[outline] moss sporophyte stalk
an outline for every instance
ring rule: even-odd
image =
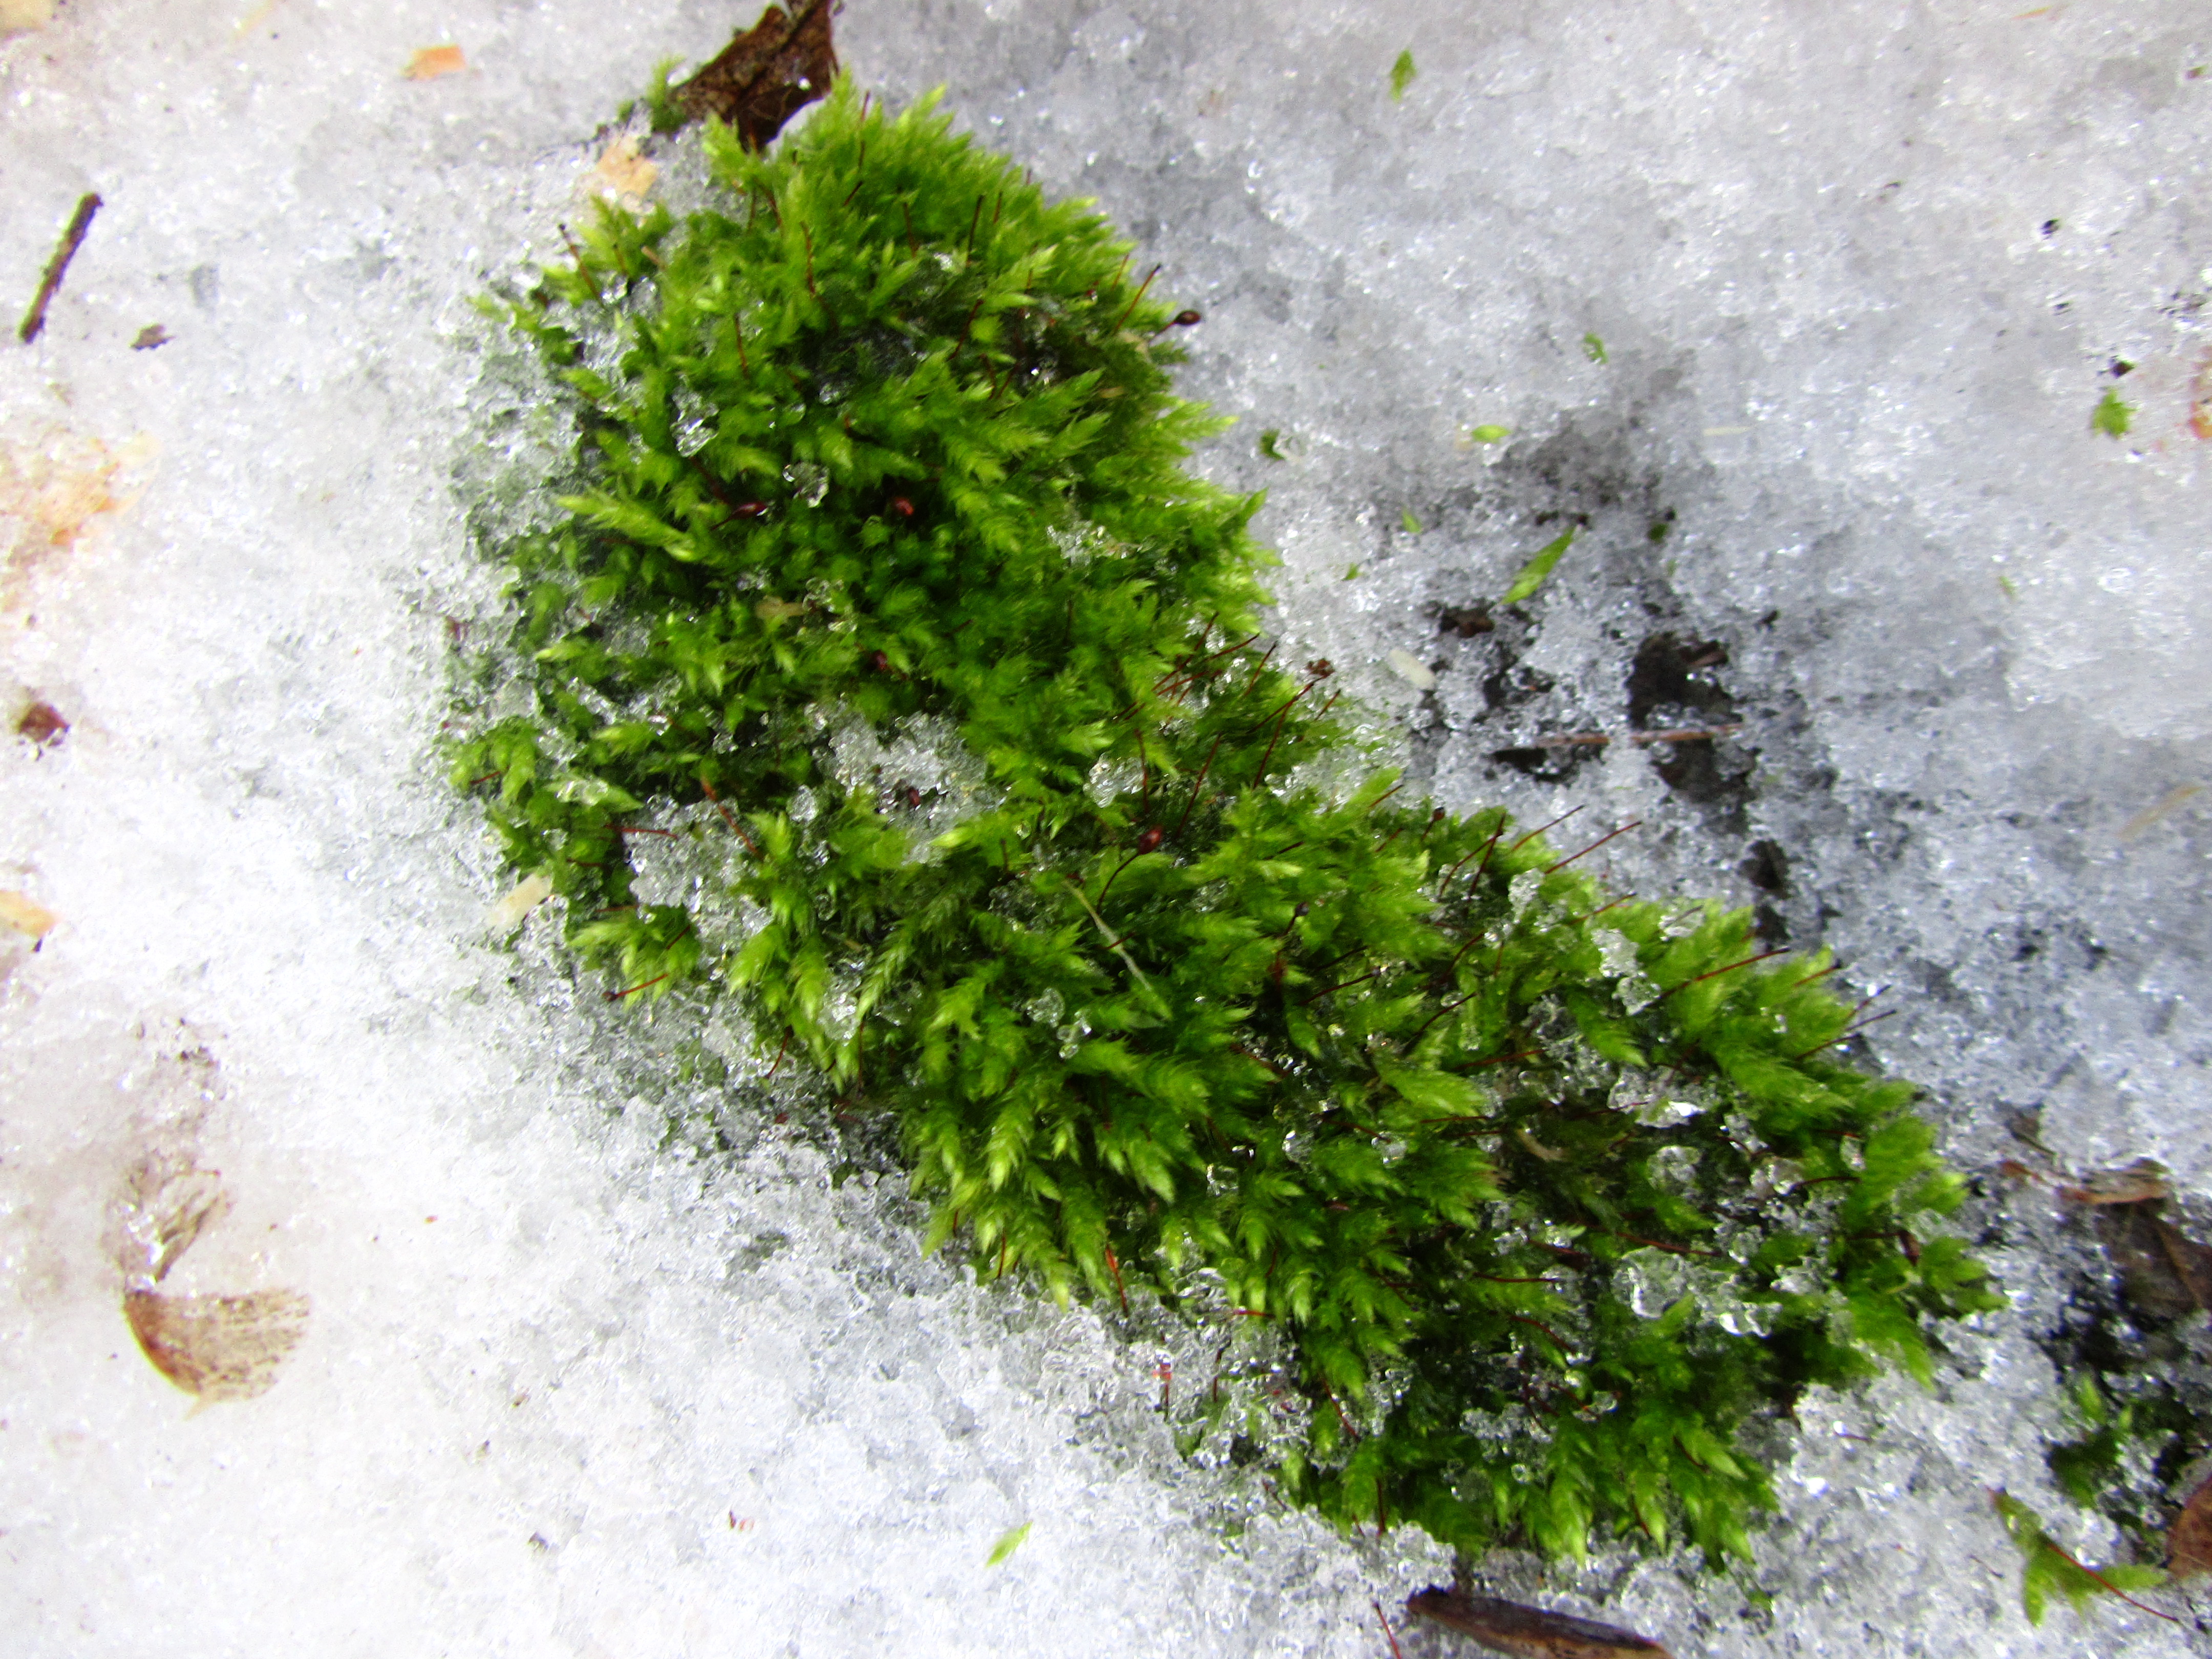
[[[1825,985],[1829,963],[1761,951],[1743,912],[1613,898],[1542,830],[1409,801],[1389,770],[1366,775],[1323,661],[1285,663],[1263,634],[1255,497],[1223,493],[1182,470],[1190,447],[1220,426],[1170,392],[1176,314],[1087,204],[1054,202],[925,103],[894,116],[844,85],[771,155],[715,126],[702,139],[720,204],[686,216],[606,210],[563,265],[500,309],[543,358],[579,427],[562,523],[497,547],[512,574],[514,689],[456,749],[455,781],[480,791],[512,864],[565,899],[567,942],[626,1004],[723,999],[763,1061],[811,1067],[845,1112],[888,1117],[934,1216],[931,1243],[961,1238],[977,1273],[1118,1307],[1137,1291],[1274,1334],[1273,1390],[1184,1390],[1197,1417],[1246,1412],[1281,1492],[1345,1523],[1414,1523],[1470,1552],[1511,1540],[1570,1557],[1618,1534],[1739,1554],[1771,1486],[1743,1431],[1814,1383],[1848,1383],[1887,1362],[1929,1376],[1923,1322],[1993,1305],[1980,1269],[1939,1221],[1960,1196],[1905,1084],[1864,1076],[1836,1056],[1851,1016]],[[917,740],[949,758],[927,790],[864,763]]]

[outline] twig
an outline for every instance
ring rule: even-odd
[[[88,192],[81,198],[45,271],[34,298],[19,329],[19,338],[25,345],[33,343],[44,328],[48,307],[61,284],[67,268],[86,236],[94,216],[103,204],[99,194]]]
[[[1703,728],[1680,728],[1653,732],[1631,732],[1624,739],[1637,744],[1704,740],[1733,733],[1745,729],[1741,722]],[[1557,748],[1574,746],[1601,746],[1622,739],[1604,732],[1578,732],[1538,738],[1528,747]]]

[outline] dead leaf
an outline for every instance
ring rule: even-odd
[[[0,35],[44,27],[52,21],[55,8],[54,0],[0,0]]]
[[[246,1400],[273,1387],[282,1364],[303,1336],[311,1309],[308,1297],[289,1290],[277,1289],[239,1295],[171,1295],[143,1288],[125,1292],[125,1314],[141,1347],[154,1367],[179,1388],[210,1402]]]
[[[711,115],[734,126],[747,149],[763,149],[801,107],[826,95],[839,68],[831,34],[832,0],[797,0],[792,13],[771,4],[751,30],[736,36],[723,52],[672,92],[687,121]]]
[[[162,324],[155,323],[148,325],[142,329],[133,341],[131,349],[137,351],[153,349],[169,343],[172,338]]]
[[[2190,800],[2204,791],[2205,785],[2191,782],[2176,786],[2166,793],[2160,799],[2133,815],[2120,830],[2118,839],[2124,843],[2132,841],[2179,810]],[[2203,436],[2212,436],[2212,431],[2208,431]]]
[[[443,44],[416,50],[410,57],[404,75],[410,81],[425,81],[465,71],[468,66],[462,48],[454,44]]]
[[[2198,1310],[2212,1310],[2212,1249],[2198,1243],[2161,1218],[2158,1201],[2108,1206],[2097,1210],[2097,1231],[2113,1264],[2121,1272],[2123,1294],[2135,1309],[2156,1318],[2176,1319]]]
[[[1406,1605],[1409,1614],[1419,1614],[1515,1659],[1631,1659],[1632,1655],[1670,1658],[1663,1646],[1627,1631],[1598,1622],[1489,1597],[1432,1587],[1412,1596]]]
[[[633,204],[641,203],[657,179],[658,166],[642,155],[638,138],[626,135],[611,143],[585,179],[586,187],[592,194]]]
[[[2168,1570],[2177,1579],[2212,1571],[2212,1479],[2200,1484],[2190,1497],[2167,1534]]]
[[[108,1249],[125,1278],[125,1315],[148,1360],[175,1385],[208,1402],[249,1400],[272,1387],[282,1364],[303,1335],[311,1309],[306,1295],[280,1288],[237,1294],[173,1294],[155,1289],[204,1231],[229,1212],[233,1200],[218,1172],[200,1166],[187,1141],[149,1151],[131,1172],[112,1209]],[[203,1048],[176,1055],[203,1098],[214,1081],[214,1062]]]
[[[59,743],[70,729],[70,723],[50,702],[37,699],[32,702],[16,722],[16,732],[40,747]]]
[[[188,1151],[173,1148],[149,1152],[131,1171],[111,1213],[112,1230],[110,1249],[129,1290],[145,1290],[161,1281],[204,1229],[229,1212],[233,1202],[217,1171],[202,1168]],[[179,1056],[188,1067],[194,1066],[196,1056]]]
[[[115,447],[56,429],[33,441],[0,445],[0,609],[12,608],[32,580],[46,566],[58,562],[101,517],[123,511],[137,499],[135,492],[120,492],[118,475],[151,458],[155,446],[143,434]]]
[[[552,894],[554,884],[542,874],[526,878],[488,911],[486,927],[495,935],[505,935],[520,924],[536,908]]]
[[[2139,1159],[2124,1169],[2093,1172],[2076,1182],[2058,1185],[2057,1194],[2069,1201],[2091,1206],[2126,1205],[2165,1199],[2172,1195],[2163,1167],[2148,1159]]]
[[[0,922],[35,939],[40,939],[58,923],[60,917],[18,891],[0,889]]]

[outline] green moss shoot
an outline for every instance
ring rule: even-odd
[[[478,790],[516,871],[543,875],[565,902],[567,942],[633,1008],[671,994],[724,1000],[763,1060],[811,1067],[846,1111],[893,1121],[939,1243],[959,1237],[977,1273],[1117,1308],[1142,1291],[1277,1340],[1274,1389],[1195,1397],[1187,1411],[1267,1446],[1279,1491],[1342,1523],[1413,1524],[1471,1552],[1508,1541],[1572,1558],[1611,1535],[1741,1554],[1770,1486],[1742,1431],[1814,1383],[1848,1384],[1885,1362],[1929,1375],[1924,1322],[1990,1304],[1979,1268],[1940,1222],[1960,1195],[1904,1084],[1869,1078],[1837,1056],[1851,1016],[1826,988],[1831,963],[1761,951],[1744,912],[1614,898],[1540,830],[1409,800],[1390,772],[1365,773],[1324,662],[1290,664],[1265,638],[1254,497],[1194,481],[1183,460],[1219,424],[1171,394],[1172,309],[1089,204],[1053,201],[926,103],[894,116],[844,84],[771,156],[706,134],[720,204],[688,216],[605,211],[567,264],[501,309],[541,357],[581,431],[563,523],[500,544],[519,618],[508,647],[527,711],[479,720],[453,755],[456,783]],[[839,744],[936,731],[978,781],[951,827],[922,836],[921,791],[852,773]],[[702,873],[674,901],[641,881],[645,855],[684,852]]]

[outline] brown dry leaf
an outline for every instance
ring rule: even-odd
[[[127,508],[137,498],[135,491],[123,491],[118,476],[152,458],[154,441],[142,434],[115,447],[55,428],[35,441],[0,444],[0,610],[12,608],[32,580],[46,566],[58,563],[99,520]]]
[[[1598,1622],[1489,1597],[1432,1587],[1411,1596],[1407,1604],[1407,1613],[1421,1615],[1515,1659],[1601,1659],[1671,1658],[1665,1648],[1631,1632]]]
[[[306,1296],[283,1288],[236,1295],[174,1295],[136,1288],[125,1294],[124,1311],[139,1345],[153,1365],[178,1387],[209,1402],[250,1400],[271,1388],[283,1362],[304,1334],[311,1307]]]
[[[2157,1318],[2177,1319],[2198,1310],[2212,1310],[2212,1249],[2194,1240],[2160,1217],[2159,1202],[2147,1201],[2140,1204],[2108,1206],[2097,1210],[2097,1231],[2114,1265],[2121,1273],[2124,1297],[2136,1310]]]
[[[751,30],[740,34],[691,78],[672,90],[687,121],[712,115],[734,126],[746,148],[763,149],[799,108],[826,95],[838,70],[831,28],[832,0],[797,0],[791,12],[770,4]]]
[[[70,729],[70,723],[52,703],[40,699],[33,702],[15,723],[16,733],[40,747],[59,743]]]
[[[60,917],[20,892],[10,890],[0,890],[0,923],[36,939],[40,939],[58,923]]]
[[[642,155],[638,138],[626,134],[610,143],[584,181],[586,189],[592,194],[634,204],[641,203],[656,181],[659,170],[657,165]]]
[[[228,1213],[233,1203],[216,1171],[202,1169],[186,1150],[171,1148],[149,1152],[130,1175],[112,1210],[111,1251],[131,1290],[142,1290],[161,1282],[206,1227]],[[196,1067],[197,1055],[179,1056],[188,1067]]]
[[[2167,1534],[2168,1570],[2178,1579],[2212,1571],[2212,1479],[2198,1485]]]
[[[468,67],[463,49],[453,44],[442,44],[416,50],[411,56],[404,74],[410,81],[425,81],[465,71]]]
[[[2076,1182],[2061,1184],[2057,1189],[2060,1196],[2072,1202],[2092,1206],[2124,1205],[2161,1200],[2172,1195],[2163,1167],[2150,1159],[2139,1159],[2124,1169],[2093,1172]]]

